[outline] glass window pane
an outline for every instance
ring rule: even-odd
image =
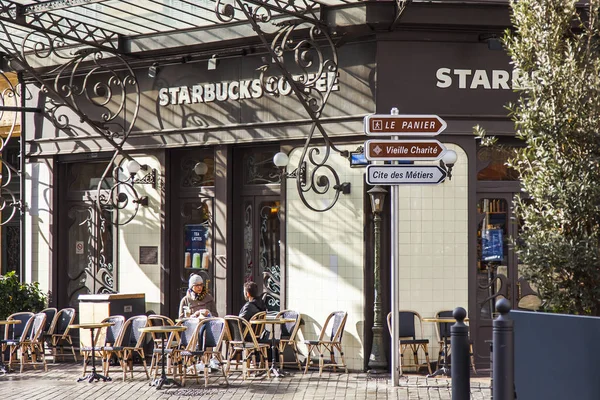
[[[518,173],[514,169],[510,168],[506,165],[506,162],[512,155],[514,148],[508,147],[496,148],[498,147],[483,147],[478,150],[477,157],[478,171],[477,180],[495,181],[514,181],[519,179]]]
[[[508,205],[506,199],[492,198],[484,198],[478,202],[478,212],[479,219],[478,228],[477,265],[477,302],[481,317],[485,319],[491,319],[495,312],[495,302],[501,297],[510,298],[509,292],[508,253]]]
[[[273,157],[277,152],[274,150],[269,150],[257,151],[254,148],[253,151],[244,154],[243,161],[244,184],[248,185],[271,184],[276,184],[280,183],[281,177],[280,172],[273,162]]]
[[[71,163],[67,165],[67,174],[69,181],[69,191],[76,191],[97,190],[102,176],[109,162],[105,161],[104,162],[88,163]],[[102,189],[109,189],[114,185],[114,180],[110,172],[102,184]]]
[[[184,188],[188,188],[210,186],[214,186],[214,179],[215,181],[214,170],[215,164],[212,150],[203,149],[192,155],[183,157],[180,163],[180,187]]]

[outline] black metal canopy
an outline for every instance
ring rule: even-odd
[[[141,55],[150,50],[161,50],[193,44],[198,45],[222,39],[213,30],[226,24],[233,32],[243,35],[247,33],[249,27],[242,6],[265,22],[279,20],[283,18],[295,18],[320,25],[320,12],[323,6],[346,4],[357,0],[293,0],[289,1],[271,0],[247,0],[240,2],[233,0],[60,0],[41,1],[20,0],[0,0],[0,19],[1,23],[0,42],[10,43],[14,52],[34,52],[40,35],[60,39],[62,46],[74,47],[83,46],[107,50],[124,55]]]

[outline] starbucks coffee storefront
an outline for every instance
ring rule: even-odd
[[[425,317],[460,306],[468,309],[479,364],[489,364],[489,350],[483,343],[490,335],[494,299],[523,295],[516,257],[505,243],[516,228],[510,224],[510,204],[519,184],[502,165],[504,155],[482,150],[471,132],[478,123],[509,145],[514,145],[513,127],[503,106],[514,97],[509,59],[503,51],[491,51],[476,31],[371,33],[363,40],[349,41],[337,49],[337,69],[312,71],[301,79],[315,80],[309,91],[314,103],[298,101],[298,94],[280,70],[263,68],[267,53],[245,42],[213,62],[163,53],[131,70],[139,89],[139,98],[127,97],[118,123],[131,129],[121,148],[141,166],[132,176],[128,159],[111,159],[115,144],[89,124],[102,119],[93,102],[80,102],[77,107],[90,117],[68,131],[60,129],[46,116],[27,115],[28,171],[40,191],[29,191],[29,223],[32,277],[53,292],[55,306],[77,306],[77,296],[84,293],[145,293],[146,309],[175,317],[191,272],[202,275],[217,303],[218,315],[237,314],[243,302],[242,285],[250,279],[258,283],[270,310],[295,309],[304,315],[300,338],[315,339],[329,312],[340,310],[349,312],[342,343],[349,369],[363,370],[371,348],[373,317],[373,217],[365,177],[363,117],[373,113],[388,114],[394,106],[403,114],[435,114],[447,122],[447,129],[435,139],[459,155],[449,179],[437,185],[400,186],[400,232],[397,242],[391,244],[389,200],[382,215],[381,281],[384,316],[390,309],[390,248],[396,245],[399,251],[399,308],[415,310]],[[95,202],[122,178],[131,179],[137,211],[119,210],[119,218],[131,219],[125,224],[101,216]],[[491,234],[502,239],[501,251],[485,256],[480,243]],[[111,161],[123,166],[117,180],[102,180],[103,172]],[[274,166],[273,156],[282,151],[290,158],[286,170]],[[430,354],[437,354],[434,325],[424,324],[425,335],[433,345]],[[32,103],[45,103],[48,96],[31,83]],[[83,86],[92,87],[109,75],[95,75]],[[306,106],[321,110],[314,120]],[[301,72],[290,68],[289,74],[300,81]],[[64,111],[71,121],[79,121],[75,112]],[[104,91],[92,98],[99,101]]]

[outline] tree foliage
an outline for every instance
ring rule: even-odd
[[[520,100],[509,106],[517,135],[527,145],[518,150],[508,164],[519,173],[523,190],[528,196],[516,196],[514,210],[516,218],[522,224],[519,239],[513,242],[521,263],[525,265],[524,274],[537,288],[546,310],[566,313],[600,315],[600,83],[600,58],[598,12],[597,0],[593,0],[584,8],[576,7],[576,0],[510,0],[513,29],[507,31],[504,40],[519,80]]]
[[[0,274],[0,319],[5,319],[11,314],[24,311],[34,312],[38,312],[45,308],[47,304],[47,295],[41,291],[37,282],[33,283],[21,283],[17,275],[12,271],[3,276]]]

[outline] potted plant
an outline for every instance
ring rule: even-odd
[[[21,283],[18,278],[15,272],[12,271],[0,276],[0,319],[5,319],[13,313],[27,311],[34,312],[38,312],[42,310],[46,307],[48,298],[47,294],[40,289],[38,282],[30,283]]]

